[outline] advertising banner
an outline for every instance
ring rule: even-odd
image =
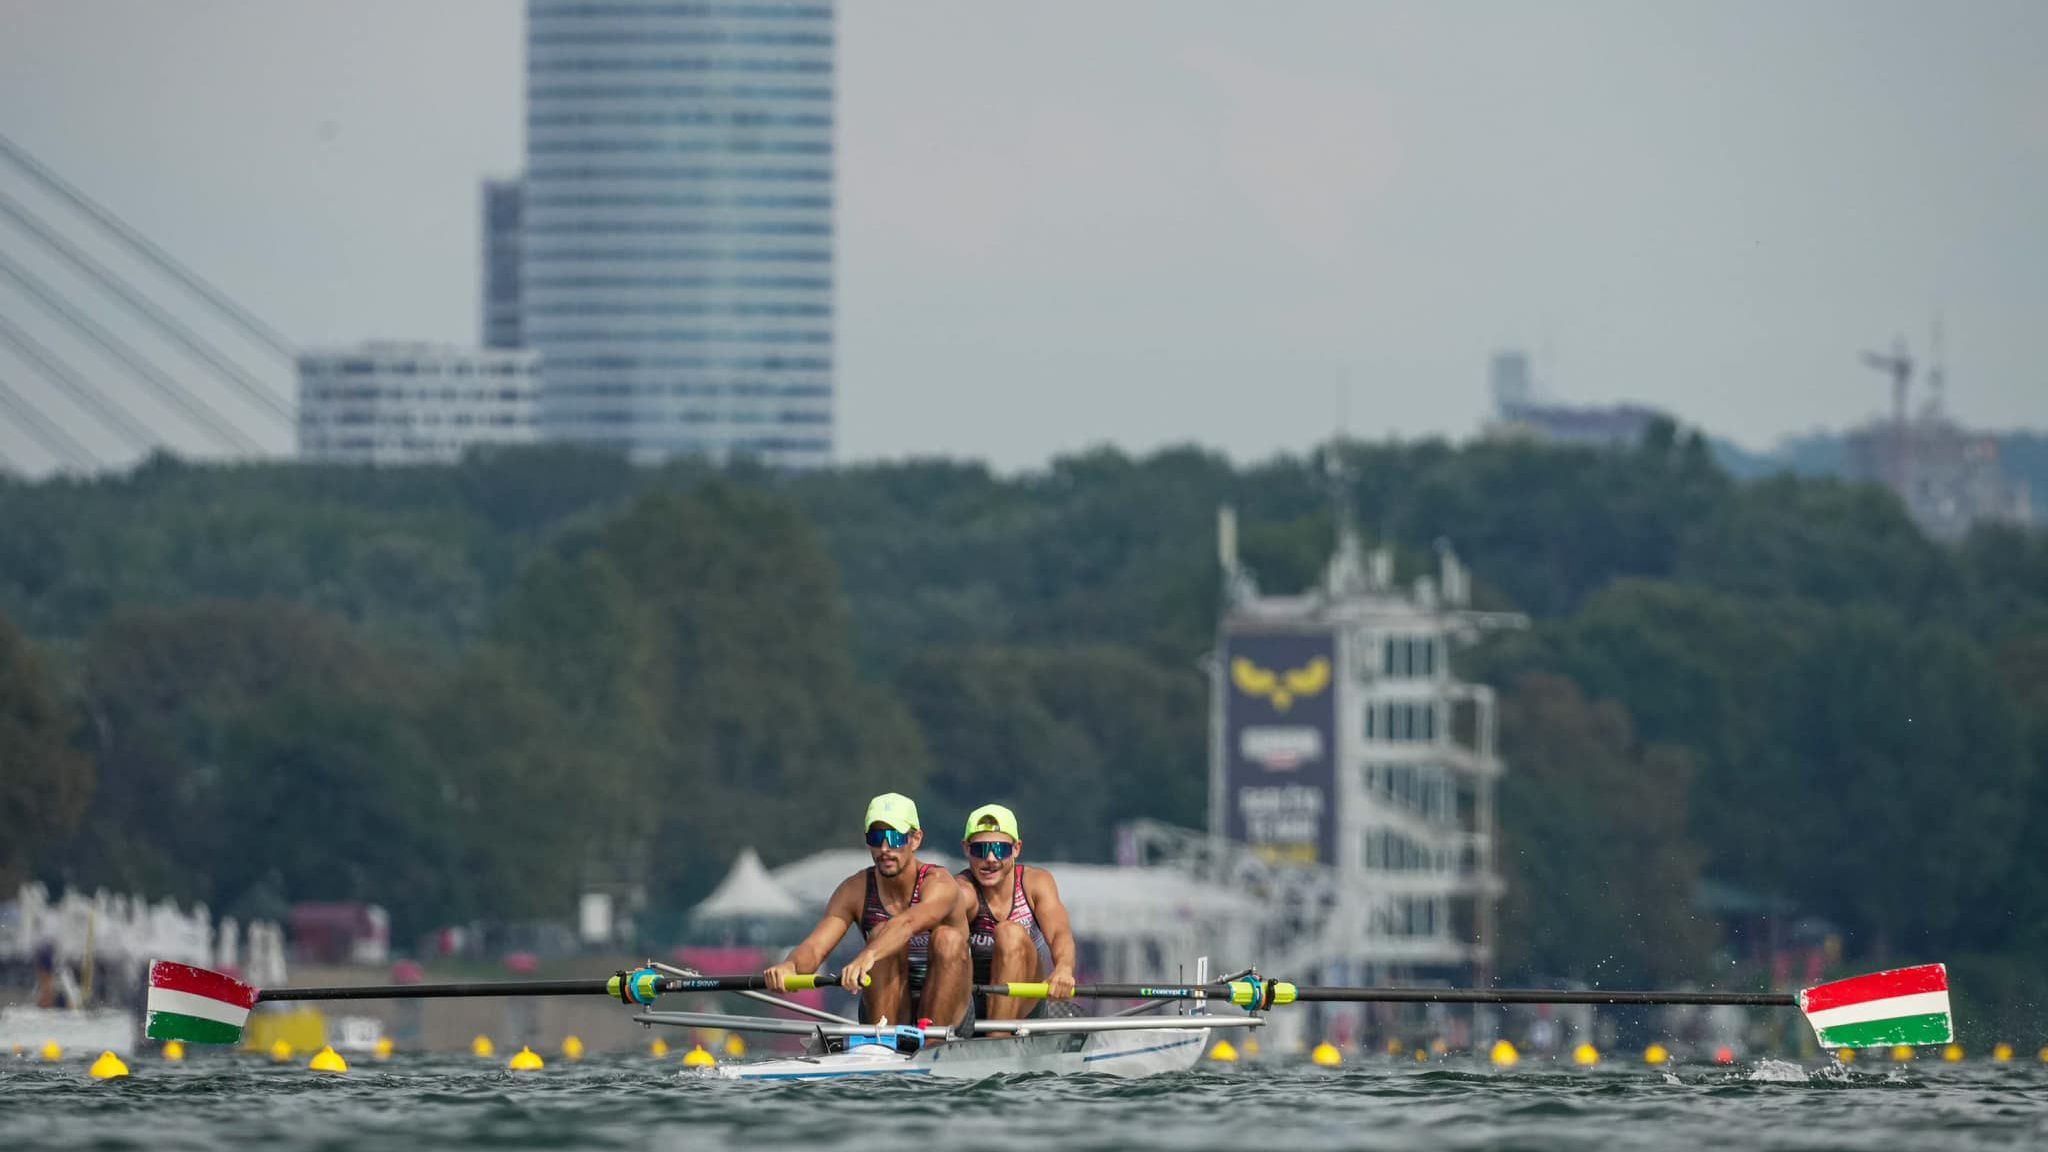
[[[1231,631],[1223,637],[1225,834],[1275,864],[1330,865],[1336,863],[1336,651],[1334,634],[1327,632]]]

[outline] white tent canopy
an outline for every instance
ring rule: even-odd
[[[693,909],[691,915],[695,920],[790,917],[804,915],[807,905],[771,876],[754,849],[749,846],[741,852],[728,874],[711,895]]]
[[[798,900],[804,908],[818,912],[822,911],[839,884],[850,876],[870,866],[872,860],[866,849],[827,849],[774,869],[773,880]]]

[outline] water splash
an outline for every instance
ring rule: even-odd
[[[1760,1060],[1743,1074],[1742,1079],[1757,1083],[1807,1083],[1820,1079],[1825,1079],[1830,1069],[1824,1068],[1811,1072],[1802,1065],[1788,1061],[1765,1058]],[[1844,1072],[1848,1070],[1836,1063],[1833,1068]]]

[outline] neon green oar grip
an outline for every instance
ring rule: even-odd
[[[833,973],[817,973],[815,974],[792,974],[785,978],[784,985],[786,991],[813,991],[822,988],[835,987],[839,985],[839,976]],[[861,987],[868,987],[872,982],[871,977],[863,975],[860,981]]]
[[[1013,982],[1006,985],[1006,995],[1011,998],[1039,1000],[1049,999],[1049,984],[1042,982]]]

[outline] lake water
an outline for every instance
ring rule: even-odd
[[[1454,1149],[1952,1149],[2048,1147],[2048,1068],[2034,1061],[1831,1065],[1763,1061],[1737,1067],[1610,1065],[1583,1070],[1529,1061],[1505,1071],[1458,1058],[1422,1065],[1365,1057],[1337,1070],[1292,1063],[1217,1067],[1142,1080],[1014,1075],[986,1080],[742,1084],[680,1073],[674,1060],[614,1057],[513,1075],[497,1063],[437,1056],[358,1061],[347,1076],[330,1076],[245,1055],[211,1052],[180,1065],[140,1056],[129,1079],[94,1083],[80,1061],[51,1065],[0,1056],[0,1149],[211,1149],[227,1144],[285,1152],[399,1148],[874,1149],[961,1148],[1281,1150],[1299,1148]]]

